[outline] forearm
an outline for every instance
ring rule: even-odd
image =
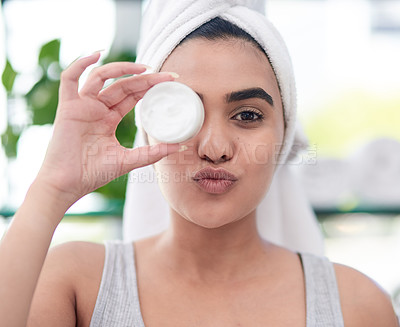
[[[21,205],[0,244],[0,315],[1,319],[0,326],[25,326],[34,292],[54,231],[66,211],[68,206],[61,201],[53,191],[36,181],[31,186],[22,205]]]

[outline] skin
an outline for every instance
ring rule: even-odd
[[[180,76],[178,80],[188,85],[202,95],[206,113],[205,123],[199,134],[185,144],[188,150],[178,153],[178,145],[153,145],[130,153],[131,157],[126,161],[127,152],[122,149],[115,166],[103,165],[108,153],[95,151],[89,165],[81,165],[82,145],[94,139],[100,150],[112,139],[118,119],[107,119],[116,104],[119,118],[128,110],[121,104],[127,99],[134,102],[142,96],[149,85],[173,78],[166,73],[140,77],[146,80],[147,87],[134,91],[138,81],[124,79],[102,92],[95,82],[105,80],[99,76],[110,75],[111,66],[100,67],[78,95],[77,80],[85,67],[97,60],[96,55],[72,65],[63,76],[61,97],[56,122],[56,131],[43,167],[0,246],[0,278],[2,285],[0,292],[0,314],[6,326],[24,326],[30,309],[28,326],[89,326],[100,283],[104,260],[104,245],[81,242],[69,243],[53,248],[49,253],[42,268],[52,234],[67,207],[83,195],[103,183],[98,180],[99,173],[117,170],[122,173],[141,165],[157,163],[156,168],[161,174],[190,174],[205,166],[222,167],[237,175],[238,180],[228,192],[218,195],[205,193],[191,181],[160,183],[164,195],[170,204],[172,220],[170,228],[164,233],[135,243],[136,262],[141,308],[146,326],[266,326],[305,326],[306,311],[303,273],[297,254],[259,239],[255,223],[255,213],[258,203],[268,189],[275,167],[271,159],[260,163],[253,154],[256,146],[262,147],[270,159],[277,152],[284,133],[279,91],[271,68],[265,56],[251,44],[240,41],[215,41],[191,40],[176,49],[164,64],[163,71],[176,71]],[[390,300],[370,279],[348,267],[335,265],[345,326],[397,326]],[[227,93],[252,86],[263,87],[274,99],[274,107],[259,99],[251,99],[227,104],[224,99]],[[246,125],[233,118],[240,108],[250,106],[266,114],[263,121]],[[73,146],[63,143],[69,130],[72,136],[80,130]],[[93,124],[100,108],[105,113]],[[94,111],[84,112],[88,105],[92,105]],[[125,68],[117,76],[126,75],[125,64],[120,64]],[[80,118],[69,119],[73,111]]]

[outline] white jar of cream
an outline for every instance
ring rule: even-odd
[[[147,134],[157,141],[165,143],[177,143],[185,141],[196,135],[201,129],[204,119],[204,109],[203,104],[200,98],[191,88],[184,84],[172,81],[157,84],[147,91],[142,100],[140,106],[140,118],[143,128]]]

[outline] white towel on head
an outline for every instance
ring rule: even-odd
[[[266,52],[276,75],[280,88],[285,117],[285,132],[284,143],[279,158],[280,166],[269,191],[257,210],[257,218],[260,235],[264,238],[293,250],[321,254],[323,250],[323,239],[314,215],[299,185],[296,181],[287,164],[300,150],[305,148],[307,143],[304,134],[296,126],[296,92],[291,60],[285,44],[280,35],[264,15],[254,10],[262,8],[258,0],[152,0],[148,6],[142,21],[141,39],[138,49],[137,62],[149,65],[158,71],[168,56],[184,37],[206,22],[216,17],[220,17],[240,27],[254,38]],[[134,240],[161,232],[168,226],[168,207],[158,188],[153,167],[145,167],[130,173],[124,212],[124,239]],[[135,146],[145,145],[145,140],[139,119],[140,104],[136,108],[136,121],[138,132],[135,141]]]

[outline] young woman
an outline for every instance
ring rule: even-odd
[[[268,190],[277,167],[275,158],[281,155],[285,147],[288,130],[286,99],[266,50],[251,35],[224,19],[215,18],[196,29],[179,43],[163,62],[159,73],[143,74],[145,66],[133,63],[112,63],[94,69],[82,89],[78,92],[78,79],[85,69],[99,60],[99,53],[77,60],[63,72],[60,90],[60,99],[52,137],[44,163],[0,245],[0,326],[97,326],[344,326],[397,326],[396,318],[388,297],[373,281],[351,268],[330,263],[325,259],[312,255],[296,253],[261,239],[256,226],[256,209]],[[165,232],[133,243],[109,243],[105,245],[80,242],[70,243],[54,248],[47,254],[52,235],[68,207],[81,197],[109,181],[136,168],[155,163],[156,171],[165,176],[179,176],[159,185],[170,207],[171,224]],[[199,94],[205,107],[205,122],[199,134],[183,144],[159,144],[149,138],[149,145],[129,150],[121,147],[115,137],[115,129],[121,119],[153,85],[177,78],[180,82],[189,86]],[[106,79],[134,74],[103,89]]]

